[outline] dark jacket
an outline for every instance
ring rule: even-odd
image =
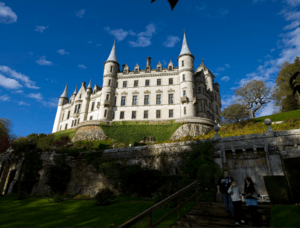
[[[243,189],[242,197],[243,195],[245,198],[246,199],[258,199],[260,196],[260,194],[258,194],[254,186],[254,191],[251,192],[249,189],[250,188],[246,186],[246,191],[245,193]]]
[[[223,193],[227,193],[228,195],[228,190],[231,184],[234,180],[233,178],[229,176],[226,179],[224,176],[220,178],[219,179],[217,183],[218,186],[219,184],[220,188],[220,192]]]

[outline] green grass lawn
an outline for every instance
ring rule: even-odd
[[[111,205],[107,206],[95,206],[95,201],[68,200],[58,203],[50,204],[47,199],[31,198],[23,200],[15,200],[17,197],[0,197],[0,227],[82,227],[117,227],[154,205],[156,204],[151,201],[141,201],[137,202],[133,201],[124,201],[129,198],[117,197],[118,201]],[[178,221],[176,210],[175,212],[159,225],[157,227],[170,227]],[[171,210],[170,208],[159,208],[152,215],[152,221],[155,222]],[[193,202],[188,202],[181,210],[181,217],[197,203]],[[138,227],[147,227],[147,223],[145,218],[138,223]],[[139,200],[134,198],[130,200]]]
[[[255,118],[255,122],[263,122],[265,118],[269,118],[273,121],[271,122],[280,121],[285,121],[292,117],[300,118],[300,109],[296,110],[287,112],[280,113],[272,115],[266,116]]]

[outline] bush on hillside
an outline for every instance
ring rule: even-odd
[[[170,182],[165,184],[160,187],[159,188],[156,192],[152,194],[154,199],[154,202],[157,203],[158,203],[170,196],[178,191],[177,186],[173,184]],[[175,199],[170,202],[164,205],[162,208],[166,208],[167,207],[172,208],[176,207],[177,203],[177,199]]]
[[[43,134],[41,134],[38,136],[37,143],[37,148],[43,151],[44,152],[49,151],[54,145],[54,137],[56,137],[52,134],[47,135]]]
[[[96,195],[95,198],[97,202],[96,201],[96,206],[106,206],[111,204],[115,202],[116,198],[116,194],[111,190],[109,188],[105,188],[100,190],[99,191]]]
[[[24,137],[20,137],[15,140],[14,140],[12,144],[12,148],[16,151],[21,152],[26,152],[30,151],[30,150],[35,148],[35,145],[30,143],[29,139],[28,139]]]
[[[66,147],[68,143],[69,143],[71,139],[70,139],[69,135],[63,135],[58,139],[60,140],[55,141],[53,145],[57,147],[57,148],[61,148]]]
[[[215,189],[215,177],[213,168],[210,165],[206,164],[202,164],[198,169],[197,176],[198,181],[199,179],[199,187],[202,189],[211,189],[211,190]]]
[[[86,148],[88,150],[92,149],[94,145],[92,141],[84,140],[80,140],[75,142],[74,141],[73,146],[77,148],[83,148],[81,149]]]

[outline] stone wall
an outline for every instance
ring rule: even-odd
[[[285,171],[283,165],[283,159],[295,157],[300,157],[300,151],[298,146],[300,143],[300,129],[290,130],[286,131],[274,132],[268,127],[266,133],[222,138],[219,138],[215,146],[214,159],[215,163],[221,168],[226,167],[230,169],[229,173],[236,181],[242,191],[244,186],[244,181],[247,176],[251,177],[255,184],[258,193],[262,195],[268,195],[263,180],[263,176],[281,175],[285,175]],[[127,164],[134,164],[141,163],[142,167],[146,166],[150,168],[160,170],[166,175],[171,175],[178,174],[182,165],[181,157],[177,157],[179,153],[191,151],[191,143],[198,143],[192,140],[187,142],[183,142],[160,144],[127,148],[110,149],[104,150],[103,156],[107,155],[112,156],[118,163],[127,158]],[[84,160],[76,160],[71,157],[66,157],[72,169],[72,177],[66,192],[68,194],[77,194],[81,189],[81,193],[90,193],[93,195],[101,188],[105,186],[113,187],[111,183],[104,175],[96,173],[96,170]],[[45,183],[46,179],[44,173],[48,165],[53,163],[53,157],[58,156],[54,154],[43,152],[41,156],[44,166],[40,173],[40,181],[34,188],[32,193],[38,193],[49,192],[49,188]],[[9,160],[10,151],[0,155],[0,170],[2,174],[0,181],[0,191],[4,193],[2,182],[8,178],[4,176],[5,170],[1,171],[3,164]],[[8,169],[21,161],[17,161],[6,163]],[[217,201],[222,203],[222,199],[217,194]],[[217,132],[215,136],[212,140],[216,140],[218,136]],[[209,141],[212,139],[208,139],[201,142]]]

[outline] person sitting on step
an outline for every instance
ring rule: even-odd
[[[247,207],[250,212],[252,221],[253,221],[253,226],[260,226],[259,221],[259,215],[257,211],[258,205],[258,199],[260,196],[260,194],[258,194],[254,186],[255,185],[250,177],[246,177],[245,180],[244,191],[242,195],[242,201],[245,202]],[[260,199],[260,203],[262,203],[262,199]]]
[[[241,193],[238,186],[236,185],[236,181],[233,181],[229,189],[228,188],[228,193],[231,195],[232,203],[233,201],[234,213],[235,211],[234,216],[236,224],[237,225],[241,224],[239,223],[240,221],[243,225],[245,222],[245,221],[241,219],[244,219],[244,217],[242,209],[242,200],[240,196]]]
[[[225,170],[223,173],[224,176],[219,178],[217,184],[218,194],[221,194],[222,192],[222,196],[223,202],[225,206],[225,210],[227,214],[229,217],[233,215],[234,215],[234,210],[232,202],[230,195],[228,192],[229,187],[234,180],[231,176],[230,178],[228,171]]]

